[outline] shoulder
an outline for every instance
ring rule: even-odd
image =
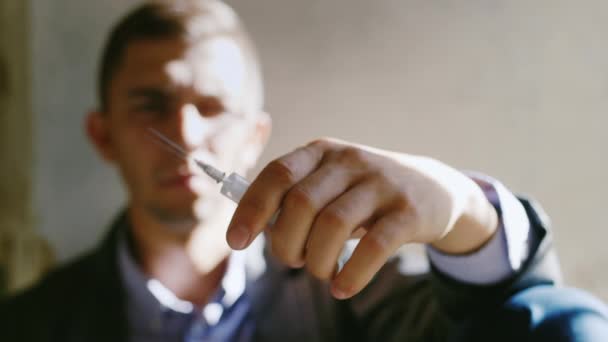
[[[51,290],[70,290],[71,287],[77,285],[75,279],[94,273],[94,266],[96,257],[95,253],[91,251],[86,254],[79,257],[55,268],[48,273],[37,283],[31,287],[21,292],[16,296],[17,298],[44,292]]]
[[[12,336],[10,332],[14,331],[14,336],[20,335],[33,328],[43,331],[45,326],[54,326],[59,320],[70,319],[67,317],[77,311],[72,309],[88,295],[90,295],[90,289],[95,267],[95,256],[92,252],[51,271],[36,284],[0,302],[0,324],[3,336]]]
[[[43,309],[51,309],[55,312],[66,310],[69,304],[81,304],[83,298],[91,298],[92,291],[108,289],[114,290],[120,287],[120,279],[117,252],[118,233],[123,216],[119,216],[118,223],[113,224],[108,234],[97,247],[74,259],[52,270],[33,286],[18,293],[12,297],[0,303],[0,313],[7,309],[21,311],[28,311],[34,307],[38,312]]]

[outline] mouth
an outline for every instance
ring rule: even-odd
[[[192,184],[192,180],[196,177],[194,174],[178,174],[180,175],[171,176],[164,179],[160,181],[161,187],[166,188],[182,188],[186,189],[193,190]]]

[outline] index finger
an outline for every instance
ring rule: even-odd
[[[227,232],[227,241],[232,249],[245,249],[266,227],[267,223],[278,209],[285,194],[296,184],[316,169],[323,157],[325,149],[323,144],[312,144],[299,148],[269,163],[256,178],[247,190],[236,209]]]

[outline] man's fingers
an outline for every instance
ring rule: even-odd
[[[339,197],[320,212],[315,221],[309,237],[306,249],[306,266],[310,273],[319,278],[324,279],[331,278],[335,271],[337,261],[345,243],[351,235],[362,223],[367,221],[384,206],[386,199],[385,194],[379,191],[377,183],[370,180],[357,185]]]
[[[234,249],[242,249],[248,246],[255,237],[265,228],[267,223],[278,209],[285,194],[291,187],[316,169],[323,156],[324,152],[320,146],[310,145],[298,149],[268,164],[251,185],[241,200],[237,208],[227,231],[227,242]]]
[[[301,267],[304,263],[304,251],[311,227],[319,211],[341,194],[349,187],[356,175],[348,169],[339,167],[329,164],[324,164],[289,190],[283,200],[280,214],[276,222],[270,229],[271,245],[273,253],[282,261],[293,267]]]
[[[331,291],[335,298],[342,299],[346,299],[360,292],[371,280],[398,248],[402,246],[405,242],[410,241],[415,232],[410,229],[413,225],[409,216],[402,211],[394,211],[379,219],[369,230],[361,240],[357,246],[351,257],[344,267],[337,275],[332,282]]]

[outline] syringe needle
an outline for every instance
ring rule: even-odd
[[[153,134],[153,136],[165,145],[162,145],[169,148],[167,149],[183,159],[188,160],[188,154],[183,148],[166,137],[158,131],[156,129],[149,127],[148,130],[152,136]]]
[[[226,174],[220,170],[212,166],[194,158],[189,157],[187,152],[180,146],[171,140],[155,129],[150,127],[148,130],[152,135],[163,143],[166,148],[178,156],[186,160],[193,159],[196,164],[209,176],[214,179],[218,183],[223,182],[226,176]]]
[[[196,164],[209,176],[214,179],[217,183],[223,183],[220,192],[227,198],[238,204],[250,185],[250,183],[243,177],[236,173],[232,173],[228,176],[220,170],[210,165],[196,159],[190,157],[186,151],[182,147],[175,143],[153,128],[148,128],[149,132],[156,138],[162,142],[165,147],[175,154],[186,160],[193,159]],[[343,248],[337,263],[336,273],[340,272],[343,266],[350,257],[352,253],[353,248],[347,248]],[[274,225],[279,213],[277,210],[267,223],[270,225]]]
[[[208,164],[207,164],[195,159],[196,164],[203,169],[204,172],[218,183],[219,183],[223,182],[226,176],[226,173],[221,171],[218,169]]]

